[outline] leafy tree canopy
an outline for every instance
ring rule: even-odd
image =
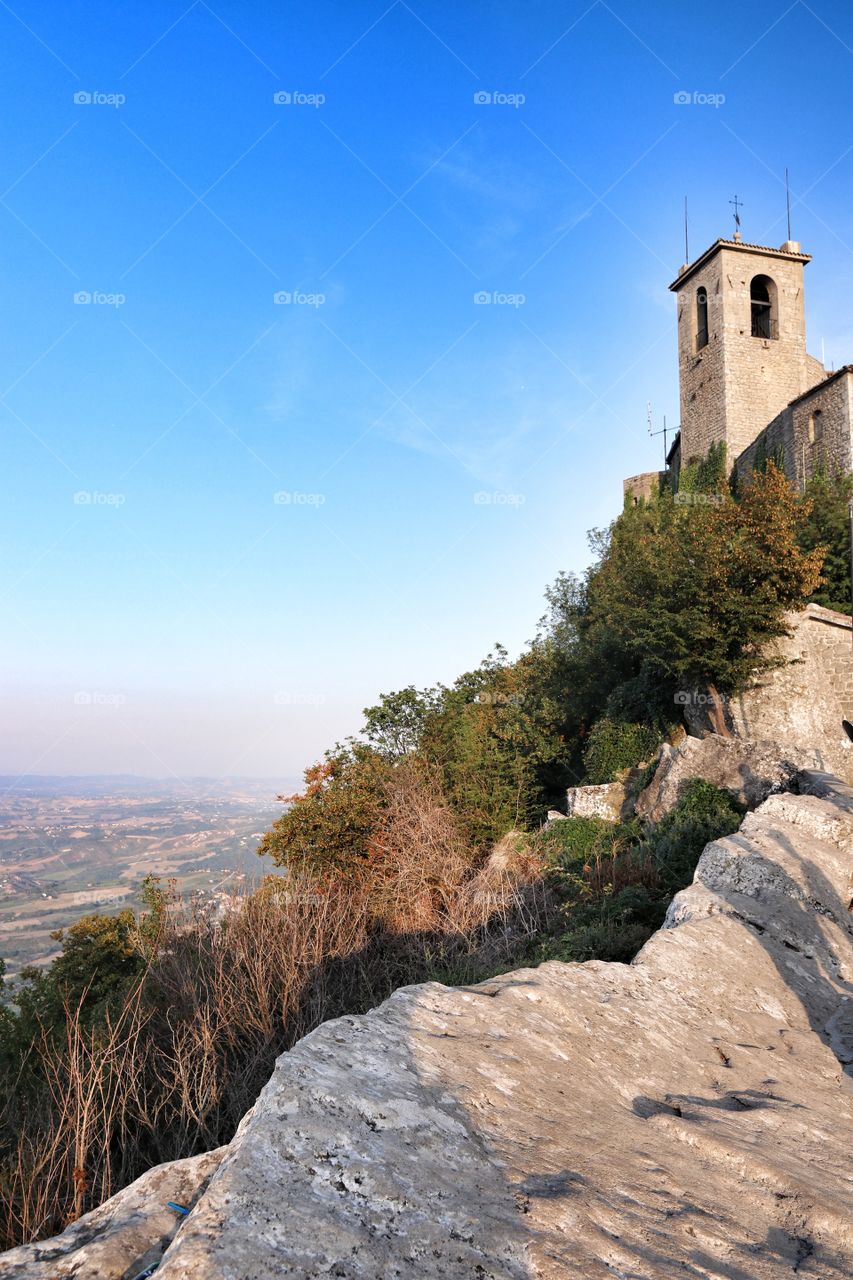
[[[849,614],[851,609],[850,505],[853,500],[853,475],[840,470],[831,472],[825,467],[820,467],[806,484],[799,542],[802,549],[807,552],[822,547],[826,548],[821,581],[810,597],[815,603]]]

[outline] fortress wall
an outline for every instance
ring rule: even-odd
[[[853,370],[845,368],[810,390],[784,409],[736,460],[740,475],[748,476],[752,470],[759,445],[763,440],[768,456],[779,447],[783,452],[786,474],[800,489],[819,466],[825,466],[829,471],[853,469]],[[820,415],[820,426],[815,430],[816,414]]]
[[[780,452],[785,461],[786,473],[790,475],[788,470],[789,460],[795,456],[794,441],[793,412],[787,406],[766,428],[751,445],[740,454],[736,461],[739,475],[745,479],[749,479],[755,464],[755,459],[759,446],[763,443],[767,456],[773,457],[776,452]]]
[[[629,477],[623,481],[623,497],[633,499],[635,503],[642,499],[648,501],[659,493],[663,477],[667,474],[662,471],[652,471]]]
[[[793,424],[793,454],[789,474],[801,487],[817,466],[824,465],[829,470],[850,470],[853,463],[851,452],[851,433],[853,401],[853,372],[846,368],[813,389],[792,406]],[[822,438],[812,441],[810,427],[815,411],[821,414]]]
[[[772,740],[786,747],[812,748],[820,753],[825,768],[853,782],[853,747],[842,726],[843,719],[853,720],[853,630],[849,616],[811,604],[801,614],[790,615],[794,635],[779,642],[776,650],[789,661],[787,665],[763,674],[752,687],[729,704],[728,715],[732,729],[740,737],[754,741]],[[703,727],[691,722],[691,732],[701,732]]]

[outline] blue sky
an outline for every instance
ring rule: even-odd
[[[786,238],[783,168],[790,167],[795,235],[815,258],[807,273],[810,349],[838,366],[853,357],[850,100],[853,12],[838,0],[786,3],[530,3],[358,0],[289,4],[151,0],[143,6],[18,1],[0,6],[2,301],[0,308],[0,424],[2,431],[3,732],[0,772],[296,775],[328,745],[358,727],[360,709],[385,689],[450,680],[501,641],[515,654],[534,631],[548,581],[587,562],[585,532],[617,514],[623,476],[658,466],[662,444],[647,437],[646,408],[678,425],[673,301],[666,288],[683,258],[682,199],[691,203],[691,257],[732,230],[730,198],[742,198],[744,238],[777,246]]]

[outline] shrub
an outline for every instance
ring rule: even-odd
[[[605,718],[596,723],[590,733],[584,755],[588,783],[597,784],[613,781],[620,771],[637,766],[657,750],[660,743],[660,731],[642,723],[617,723]]]
[[[568,928],[561,934],[556,950],[547,958],[558,958],[565,962],[585,962],[593,959],[629,963],[658,926],[660,911],[655,895],[648,887],[634,884],[600,900],[575,906],[568,917]]]
[[[688,883],[703,849],[708,842],[734,832],[741,823],[743,812],[727,792],[702,779],[694,778],[686,782],[677,805],[642,842],[642,848],[653,861],[665,893],[670,895]]]
[[[542,839],[558,840],[561,827],[571,828],[563,838],[588,854],[583,864],[571,859],[553,862],[551,877],[563,899],[562,927],[538,948],[537,958],[582,961],[592,959],[629,961],[661,924],[674,893],[689,884],[705,844],[737,830],[743,815],[726,792],[700,779],[691,779],[685,787],[677,807],[652,831],[643,833],[634,825],[601,823],[598,828],[585,825],[599,821],[594,819],[572,819],[554,825]]]
[[[54,1233],[156,1164],[195,1154],[226,1142],[270,1075],[276,1057],[327,1018],[366,1011],[403,985],[447,975],[456,981],[477,982],[523,960],[550,907],[538,870],[520,849],[480,866],[433,776],[412,758],[377,783],[370,758],[369,789],[361,775],[330,784],[322,772],[310,786],[295,824],[285,829],[286,876],[269,876],[256,893],[234,898],[222,915],[169,898],[150,880],[146,896],[156,918],[156,932],[125,911],[116,917],[90,916],[63,935],[61,955],[12,994],[20,1010],[0,1008],[0,1248]],[[379,814],[367,840],[363,836],[365,802]],[[351,840],[343,857],[334,858],[334,833]],[[327,812],[320,797],[334,784]]]
[[[549,824],[540,831],[534,841],[534,848],[547,867],[553,871],[575,871],[611,850],[614,837],[614,824],[603,819],[592,817],[571,817]]]

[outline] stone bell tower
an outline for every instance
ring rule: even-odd
[[[720,239],[691,264],[686,264],[669,287],[677,296],[681,430],[680,455],[682,463],[705,456],[711,444],[725,441],[729,466],[793,399],[827,376],[822,364],[806,353],[804,298],[804,267],[811,259],[790,239],[778,249]]]

